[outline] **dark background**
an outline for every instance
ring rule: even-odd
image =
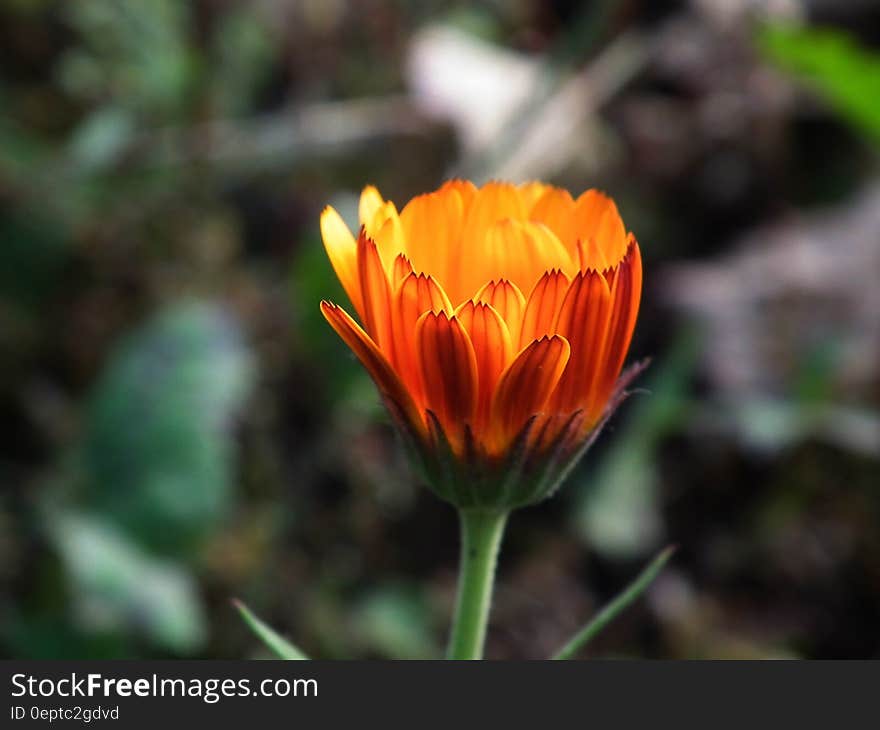
[[[318,212],[330,202],[351,222],[360,188],[371,181],[399,205],[452,175],[549,180],[577,192],[595,186],[611,192],[642,246],[647,283],[630,358],[653,357],[641,394],[628,402],[559,496],[513,516],[502,557],[487,653],[492,658],[546,657],[666,543],[680,550],[646,597],[591,644],[588,655],[673,658],[880,657],[880,123],[880,5],[868,0],[638,2],[399,2],[174,0],[62,2],[7,0],[0,5],[0,654],[20,658],[182,657],[235,658],[266,655],[229,603],[236,596],[315,657],[432,657],[441,652],[453,600],[457,547],[455,512],[414,483],[370,382],[318,313],[320,298],[345,302],[319,241]]]

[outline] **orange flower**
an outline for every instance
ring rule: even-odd
[[[612,200],[592,189],[573,199],[567,191],[537,182],[519,186],[494,181],[478,188],[468,181],[453,180],[436,191],[413,198],[400,212],[371,185],[360,194],[360,232],[356,239],[334,209],[328,206],[321,215],[321,231],[328,256],[364,327],[359,326],[343,309],[324,300],[321,305],[324,316],[369,372],[434,490],[459,506],[518,505],[535,501],[552,491],[619,400],[622,388],[618,380],[636,321],[642,282],[641,260],[635,237],[627,232]]]

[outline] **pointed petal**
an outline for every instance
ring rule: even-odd
[[[558,269],[570,276],[577,272],[576,262],[551,229],[541,223],[508,220],[498,222],[488,230],[486,236],[486,250],[492,253],[505,275],[522,290],[530,290],[545,272],[552,269]]]
[[[613,389],[627,354],[637,319],[642,287],[642,267],[639,247],[634,237],[630,236],[628,253],[615,272],[611,288],[612,309],[603,359],[604,369],[598,389],[597,397],[606,399]]]
[[[485,232],[480,252],[468,260],[460,275],[461,285],[473,295],[486,282],[498,277],[499,273],[523,290],[530,290],[546,270],[557,268],[572,274],[578,269],[568,252],[551,230],[542,224],[505,218],[489,226]]]
[[[358,261],[360,285],[363,299],[363,318],[365,329],[383,352],[390,356],[393,351],[390,316],[390,287],[385,270],[381,262],[376,244],[366,234],[362,228],[358,241]]]
[[[380,254],[381,261],[387,272],[392,273],[396,256],[401,253],[406,254],[406,248],[404,234],[396,208],[392,201],[384,202],[375,212],[372,221],[364,226],[368,235],[375,241]]]
[[[521,351],[500,377],[492,402],[492,446],[497,451],[502,451],[519,432],[531,417],[543,411],[557,386],[570,356],[570,346],[564,337],[556,335],[535,340]]]
[[[468,301],[456,310],[456,317],[468,334],[472,343],[476,357],[479,389],[476,432],[481,433],[488,422],[491,402],[495,387],[502,372],[510,361],[513,353],[510,334],[504,321],[495,309],[489,304]]]
[[[395,346],[395,364],[398,372],[419,405],[424,406],[424,387],[417,354],[416,337],[416,328],[419,318],[426,312],[451,312],[452,308],[445,293],[433,278],[424,274],[410,273],[401,283],[395,294],[395,305],[393,309],[393,327]]]
[[[513,184],[492,181],[478,189],[471,203],[465,223],[466,229],[465,234],[471,238],[471,243],[478,243],[489,227],[498,221],[507,218],[522,220],[526,218],[526,210],[518,190]]]
[[[474,301],[483,302],[492,306],[506,323],[514,341],[518,341],[519,334],[521,327],[522,316],[525,306],[525,299],[520,289],[514,284],[504,279],[490,281],[474,296]]]
[[[445,193],[454,192],[460,196],[467,209],[471,202],[478,192],[478,188],[471,181],[458,178],[453,178],[443,183],[437,192]]]
[[[354,237],[338,213],[332,207],[327,206],[322,213],[320,219],[320,229],[326,251],[336,274],[359,316],[363,317],[363,307],[357,263],[357,245]]]
[[[531,211],[538,200],[545,195],[550,188],[547,184],[537,181],[530,181],[517,186],[526,211]]]
[[[579,240],[577,243],[578,249],[579,267],[580,271],[592,270],[601,273],[608,271],[612,266],[608,261],[604,252],[599,246],[594,237],[589,237],[585,240]]]
[[[376,187],[372,185],[368,185],[362,190],[359,201],[359,222],[361,226],[366,226],[371,225],[376,211],[383,205],[384,201]]]
[[[326,301],[321,301],[321,310],[325,318],[341,338],[359,359],[377,386],[382,397],[393,402],[411,425],[418,433],[426,434],[426,428],[407,389],[395,373],[386,358],[366,332],[342,309],[336,305]]]
[[[557,269],[545,273],[531,291],[523,315],[522,325],[519,338],[519,346],[523,347],[529,343],[542,337],[554,333],[560,308],[570,284],[568,277]]]
[[[399,215],[408,254],[416,271],[429,272],[441,281],[446,281],[451,262],[456,261],[460,253],[462,228],[464,219],[465,203],[459,187],[448,184],[438,191],[414,197]]]
[[[604,254],[604,258],[610,266],[616,266],[626,254],[627,244],[626,231],[616,205],[612,199],[594,188],[583,193],[576,201],[573,216],[573,234],[575,240],[586,240],[592,237]]]
[[[413,269],[410,260],[403,254],[398,254],[394,261],[391,283],[393,288],[399,286],[400,284]]]
[[[583,408],[591,415],[592,411],[591,393],[602,369],[601,357],[608,328],[611,305],[611,298],[607,282],[601,274],[591,271],[579,273],[572,281],[561,307],[555,331],[567,339],[571,346],[571,357],[554,396],[554,408],[564,414]]]
[[[460,450],[463,443],[465,425],[472,422],[477,403],[478,383],[477,364],[473,346],[467,333],[455,317],[450,317],[444,312],[426,312],[419,320],[416,327],[417,355],[424,384],[426,405],[437,417],[453,447]]]
[[[575,203],[567,190],[554,187],[549,187],[545,192],[534,204],[529,213],[529,219],[547,225],[557,236],[571,254],[575,253],[572,226]]]
[[[499,269],[493,256],[504,255],[503,247],[497,247],[494,252],[486,252],[486,235],[488,230],[503,219],[523,220],[526,212],[517,187],[508,183],[489,182],[477,191],[466,212],[461,238],[462,244],[460,255],[450,262],[450,269],[444,285],[455,305],[470,299],[481,286],[506,269]]]

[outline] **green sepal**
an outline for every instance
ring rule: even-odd
[[[429,488],[441,498],[460,509],[498,510],[507,511],[538,502],[554,494],[597,438],[612,415],[630,393],[627,387],[648,364],[642,360],[623,373],[600,421],[584,437],[581,432],[584,415],[582,411],[571,413],[551,442],[545,444],[544,433],[551,426],[548,420],[541,425],[542,433],[532,434],[538,423],[538,416],[532,416],[524,425],[505,454],[498,456],[489,455],[481,447],[468,424],[464,425],[463,454],[456,454],[437,416],[430,410],[426,411],[428,430],[427,437],[417,432],[398,405],[386,397],[386,403],[412,463]]]

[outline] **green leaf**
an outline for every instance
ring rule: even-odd
[[[551,658],[561,660],[571,659],[613,620],[642,595],[667,563],[675,551],[675,547],[671,546],[666,548],[644,569],[628,587],[608,604]]]
[[[876,143],[880,143],[880,56],[860,45],[847,34],[839,30],[800,27],[786,24],[766,24],[759,28],[757,43],[764,55],[785,70],[802,79],[823,96],[837,112]]]
[[[56,548],[64,565],[72,600],[71,607],[75,621],[82,628],[92,633],[137,631],[170,650],[189,653],[203,643],[206,633],[205,618],[196,587],[190,575],[180,565],[151,557],[111,526],[91,516],[70,512],[49,516],[47,523],[49,536]]]
[[[252,363],[234,320],[219,307],[205,303],[189,303],[165,311],[132,335],[117,349],[94,391],[89,406],[82,454],[86,485],[83,503],[111,518],[144,545],[170,554],[184,554],[220,523],[231,507],[234,447],[230,432],[231,420],[249,390],[252,377]]]
[[[280,658],[286,660],[307,660],[308,658],[300,649],[282,637],[273,629],[253,614],[247,606],[239,600],[235,599],[233,605],[250,628],[264,643],[274,653]]]

